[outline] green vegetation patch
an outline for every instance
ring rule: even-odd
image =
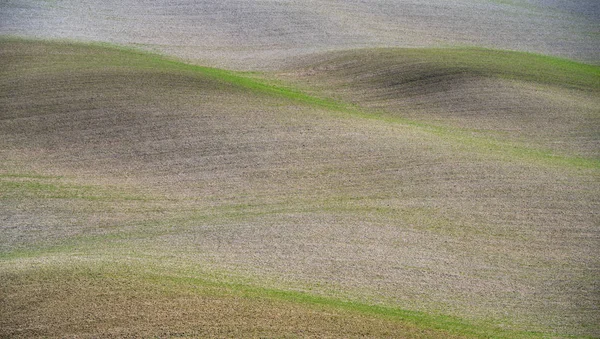
[[[59,177],[54,177],[39,175],[10,173],[8,174],[0,174],[0,200],[47,199],[77,199],[95,201],[136,200],[147,200],[147,197],[132,195],[105,187],[86,185],[80,185],[67,183]]]

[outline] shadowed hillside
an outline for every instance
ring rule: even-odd
[[[233,72],[187,65],[140,52],[96,45],[5,40],[0,44],[0,218],[0,281],[0,332],[7,336],[94,336],[100,334],[157,336],[244,336],[435,337],[531,337],[572,334],[598,335],[598,226],[599,195],[598,168],[593,160],[575,161],[565,156],[547,157],[513,148],[478,134],[466,143],[460,131],[434,129],[422,124],[378,116],[343,103],[316,97]],[[470,71],[466,77],[436,65],[427,78],[414,65],[415,71],[394,70],[402,81],[381,87],[378,76],[367,76],[347,88],[365,95],[364,102],[397,102],[417,88],[404,78],[424,84],[423,96],[435,95],[454,81],[484,81],[502,70]],[[575,76],[566,88],[551,80],[533,79],[534,83],[580,94],[593,105],[594,78]],[[313,86],[321,88],[345,82],[345,71],[335,67]],[[449,110],[449,125],[465,123],[460,111]],[[500,83],[525,86],[510,72]],[[343,68],[360,75],[360,66]],[[576,142],[573,149],[586,149]]]
[[[395,116],[443,126],[447,125],[465,129],[475,134],[521,143],[529,146],[551,150],[560,154],[575,154],[586,157],[599,158],[600,94],[600,68],[556,58],[512,52],[465,48],[461,49],[381,49],[341,52],[315,56],[304,61],[285,76],[319,93],[327,93],[365,108],[373,109]]]

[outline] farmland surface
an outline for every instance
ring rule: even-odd
[[[51,38],[66,38],[127,44],[180,57],[204,65],[241,69],[276,69],[285,65],[290,58],[317,52],[370,47],[401,47],[476,46],[535,52],[566,57],[597,64],[600,51],[600,37],[598,27],[600,16],[600,3],[596,0],[381,0],[375,1],[353,0],[199,0],[159,0],[155,1],[121,0],[96,1],[92,0],[5,0],[0,3],[0,29],[1,33]]]
[[[451,1],[405,2],[323,1],[121,1],[19,1],[0,3],[0,141],[0,337],[287,337],[502,338],[600,337],[600,75],[597,26],[599,11],[596,1]]]

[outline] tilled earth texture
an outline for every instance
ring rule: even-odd
[[[400,338],[551,338],[600,336],[600,68],[598,64],[598,3],[594,1],[250,1],[8,1],[0,2],[0,186],[0,337],[33,337]]]
[[[92,0],[5,0],[0,3],[0,33],[41,37],[99,41],[133,45],[150,50],[163,52],[206,65],[243,69],[273,69],[283,64],[286,59],[315,52],[371,47],[423,47],[457,45],[470,45],[543,53],[597,63],[600,50],[598,23],[600,19],[600,3],[596,0],[379,0],[375,1],[353,0],[198,0],[159,0],[155,1],[117,0],[98,1]]]

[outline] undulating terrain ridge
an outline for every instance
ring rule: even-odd
[[[81,337],[354,338],[535,338],[600,337],[600,124],[599,7],[596,1],[266,1],[39,1],[13,0],[0,3],[0,116],[0,337]]]
[[[293,81],[316,94],[322,93],[378,111],[381,116],[411,119],[441,126],[452,126],[476,135],[491,137],[500,140],[524,143],[539,149],[546,149],[558,154],[600,158],[600,147],[598,136],[600,121],[598,94],[600,82],[598,68],[552,57],[495,50],[467,48],[453,49],[369,49],[332,53],[309,58],[277,75]]]
[[[276,69],[284,65],[287,59],[309,53],[370,47],[426,47],[458,45],[488,47],[541,53],[566,57],[597,64],[600,51],[600,3],[596,0],[381,0],[374,1],[356,0],[160,0],[152,1],[129,0],[5,0],[0,3],[0,33],[48,38],[65,38],[126,44],[170,54],[204,65],[241,69]]]

